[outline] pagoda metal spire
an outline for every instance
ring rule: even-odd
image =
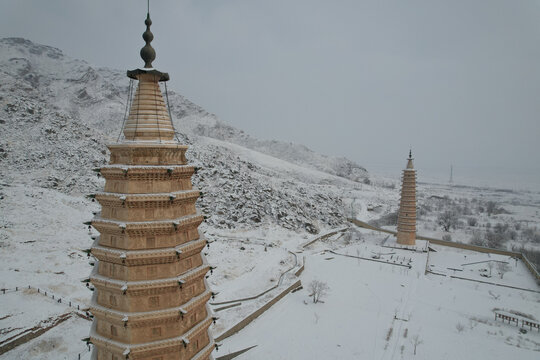
[[[142,38],[143,38],[146,44],[142,47],[140,51],[140,55],[145,64],[143,68],[134,69],[127,72],[127,76],[135,80],[139,80],[139,74],[152,74],[156,76],[159,82],[166,81],[170,80],[168,74],[154,69],[152,63],[156,57],[156,52],[151,43],[154,38],[154,36],[150,29],[151,24],[152,26],[152,21],[150,17],[149,4],[149,0],[148,1],[147,16],[145,20],[146,27],[146,31],[142,34]]]
[[[142,36],[146,43],[144,47],[140,51],[140,55],[145,63],[144,68],[153,68],[152,63],[156,57],[156,53],[154,49],[150,44],[154,38],[153,34],[150,29],[152,22],[150,18],[149,9],[147,15],[145,22],[146,26],[146,30]]]
[[[412,150],[410,148],[409,155],[409,156],[407,160],[408,160],[407,164],[406,169],[414,169],[413,162],[412,154]]]
[[[174,141],[174,128],[169,111],[158,82],[169,81],[169,75],[153,68],[152,62],[156,57],[156,52],[150,44],[154,37],[150,29],[152,22],[150,18],[149,7],[145,21],[146,29],[142,36],[146,43],[144,47],[140,50],[140,55],[145,63],[144,68],[138,68],[127,72],[127,76],[132,79],[139,80],[135,94],[131,100],[131,105],[128,117],[124,124],[123,129],[124,136],[127,141]]]

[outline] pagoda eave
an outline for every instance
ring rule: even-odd
[[[203,293],[193,298],[186,303],[180,306],[161,310],[144,312],[127,312],[119,311],[107,308],[98,304],[94,295],[89,310],[96,318],[113,322],[119,325],[134,326],[139,323],[150,320],[167,319],[166,318],[187,316],[200,305],[206,305],[206,302],[211,298],[212,293],[209,289]]]
[[[140,69],[142,68],[138,68],[136,69],[127,71],[127,77],[132,78],[130,79],[138,80],[140,76],[140,75],[145,74],[156,76],[159,82],[169,81],[170,79],[169,74],[167,73],[161,72],[155,69],[151,68],[146,68]]]
[[[173,248],[166,248],[146,250],[122,250],[105,247],[98,245],[98,238],[94,243],[90,251],[98,260],[103,261],[130,266],[131,265],[157,264],[168,263],[186,258],[198,253],[206,246],[207,240],[203,238],[198,240],[179,245]]]
[[[190,341],[199,335],[202,331],[207,330],[214,320],[209,314],[206,319],[200,322],[187,333],[179,337],[169,339],[161,340],[139,344],[127,344],[99,335],[95,328],[97,323],[93,323],[90,333],[90,342],[95,345],[120,354],[124,354],[127,352],[132,358],[136,358],[140,353],[158,350],[171,349],[167,352],[182,351]],[[202,351],[206,349],[210,344],[213,351],[213,341],[211,335],[210,337],[209,345],[201,350]]]
[[[211,266],[207,264],[205,259],[203,259],[203,265],[200,266],[176,277],[152,280],[130,281],[126,281],[114,279],[101,275],[97,273],[97,267],[95,267],[90,277],[91,283],[97,288],[103,288],[114,291],[124,293],[133,291],[154,289],[157,288],[166,288],[177,287],[180,285],[187,284],[205,276],[207,272],[211,270]]]
[[[96,170],[106,179],[114,179],[116,178],[124,180],[137,180],[141,175],[145,175],[150,173],[156,176],[160,175],[165,179],[171,179],[172,176],[184,175],[190,177],[195,171],[195,167],[187,165],[170,165],[166,166],[144,165],[130,165],[126,166],[120,165],[110,165],[108,166],[104,166]]]
[[[127,222],[118,220],[101,218],[97,216],[92,219],[91,225],[95,227],[102,226],[107,226],[117,228],[126,232],[131,231],[138,231],[146,229],[162,229],[173,230],[189,224],[199,225],[204,220],[204,216],[199,212],[196,214],[183,216],[176,219],[163,221],[163,220],[132,222]]]
[[[119,193],[101,192],[95,194],[95,198],[98,202],[107,201],[114,203],[118,203],[127,206],[131,203],[144,202],[150,201],[155,202],[172,202],[182,200],[186,200],[199,197],[201,192],[197,189],[192,189],[188,190],[183,190],[167,193]]]

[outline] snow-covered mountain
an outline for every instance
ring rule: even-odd
[[[6,184],[21,183],[55,189],[70,194],[91,193],[101,188],[102,184],[91,169],[105,163],[108,157],[105,144],[115,142],[120,133],[125,112],[129,80],[125,75],[125,71],[94,67],[84,61],[73,59],[63,54],[61,50],[19,38],[0,39],[0,124],[3,135],[0,140],[0,154],[2,182]],[[345,184],[351,188],[368,177],[367,170],[349,160],[317,154],[305,146],[275,141],[259,140],[225,123],[179,94],[168,91],[175,125],[181,139],[191,145],[190,161],[202,167],[194,181],[206,194],[199,206],[210,215],[209,224],[222,228],[263,223],[276,224],[289,229],[303,229],[316,234],[321,227],[338,226],[344,219],[342,197],[334,185]]]

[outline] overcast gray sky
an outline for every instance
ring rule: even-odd
[[[540,1],[511,0],[397,1],[320,0],[151,0],[151,12],[157,57],[154,66],[171,74],[170,86],[227,122],[260,138],[285,140],[304,144],[319,152],[348,157],[376,173],[399,174],[411,145],[421,177],[447,180],[451,162],[457,179],[475,178],[495,183],[498,176],[507,184],[540,183]],[[2,0],[0,7],[0,36],[18,36],[60,48],[67,54],[100,66],[129,69],[143,65],[138,53],[143,44],[141,37],[146,9],[146,0]]]

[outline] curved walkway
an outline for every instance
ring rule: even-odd
[[[253,300],[259,298],[264,295],[280,286],[282,283],[284,276],[298,265],[298,259],[296,254],[288,250],[288,252],[292,254],[294,256],[295,262],[293,266],[281,273],[277,284],[256,295],[253,296],[230,300],[219,302],[213,302],[209,304],[211,305],[223,305],[245,301]]]

